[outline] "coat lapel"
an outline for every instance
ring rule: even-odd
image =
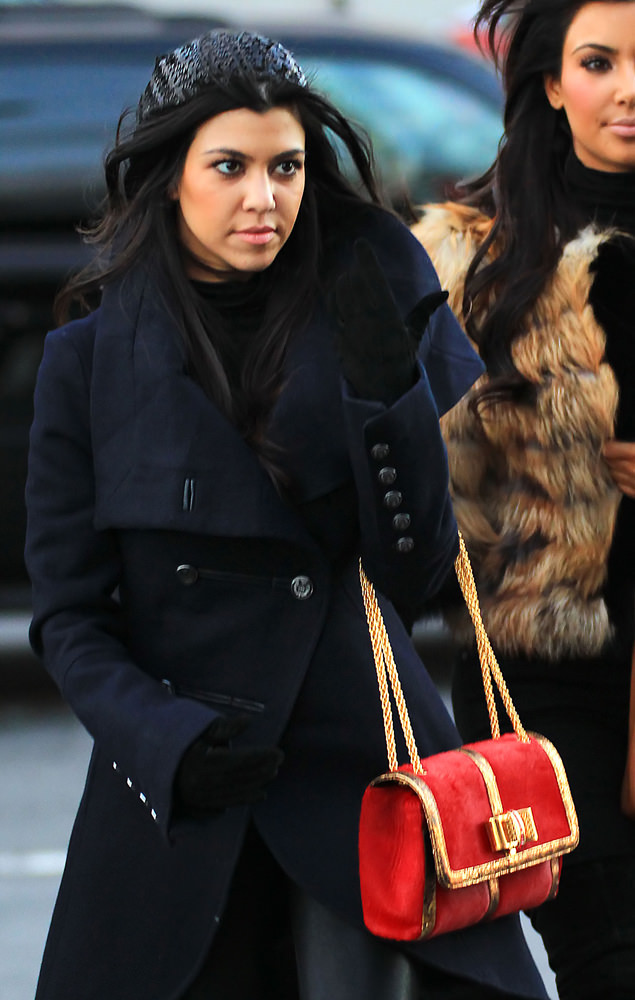
[[[179,333],[154,280],[142,272],[135,272],[129,279],[105,291],[96,334],[91,400],[96,487],[95,523],[97,528],[167,528],[200,533],[247,537],[273,537],[306,543],[309,537],[294,509],[283,500],[242,436],[186,374]]]
[[[318,303],[312,318],[302,333],[290,343],[287,355],[285,384],[272,414],[270,429],[272,439],[280,446],[284,465],[292,485],[291,492],[295,501],[304,502],[329,492],[353,477],[345,438],[340,369],[333,340],[329,334],[330,321],[323,303]]]

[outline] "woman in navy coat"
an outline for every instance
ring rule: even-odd
[[[386,765],[380,702],[358,578],[358,557],[377,587],[422,755],[457,746],[459,737],[409,639],[408,627],[455,559],[457,539],[438,418],[471,384],[481,369],[449,311],[427,256],[403,224],[379,204],[367,147],[331,105],[316,94],[287,50],[259,36],[214,32],[159,59],[132,123],[106,161],[108,204],[94,237],[100,248],[92,268],[72,283],[69,295],[101,295],[100,307],[48,335],[38,380],[29,465],[27,562],[33,585],[32,643],[95,744],[40,974],[37,1000],[177,1000],[198,998],[336,1000],[441,997],[545,996],[515,918],[414,945],[382,943],[363,930],[355,853],[362,790]],[[326,130],[343,141],[359,170],[361,194],[343,176]]]

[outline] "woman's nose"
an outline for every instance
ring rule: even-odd
[[[245,209],[262,213],[275,209],[275,199],[271,177],[267,171],[259,171],[248,175],[245,180],[246,186],[244,200],[244,205]]]
[[[618,83],[618,88],[616,96],[618,103],[626,103],[631,107],[635,107],[635,62],[625,66],[619,76]]]

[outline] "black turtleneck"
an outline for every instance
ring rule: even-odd
[[[604,228],[613,227],[619,232],[601,247],[592,269],[595,274],[589,300],[596,316],[606,335],[606,358],[616,376],[619,388],[619,399],[616,423],[616,438],[635,442],[635,238],[635,172],[611,173],[587,168],[572,153],[565,164],[565,179],[571,196],[581,209],[584,220]],[[624,497],[620,505],[609,561],[606,597],[612,619],[616,626],[616,642],[625,639],[629,645],[633,631],[633,582],[635,559],[635,500]]]
[[[192,285],[198,296],[206,329],[223,365],[233,393],[240,393],[240,377],[244,363],[263,320],[270,283],[267,274],[255,274],[246,280],[216,282],[192,281]]]
[[[635,171],[619,172],[601,171],[586,167],[572,151],[566,161],[564,174],[566,187],[570,195],[583,211],[588,222],[594,222],[602,227],[613,226],[635,235]]]
[[[616,437],[635,441],[635,238],[635,201],[635,171],[620,173],[603,172],[586,167],[571,153],[565,167],[565,178],[570,195],[581,209],[584,221],[604,228],[613,227],[618,231],[615,236],[601,247],[592,269],[595,274],[590,299],[596,317],[606,334],[606,355],[621,388],[616,428]]]

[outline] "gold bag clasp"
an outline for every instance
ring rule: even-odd
[[[506,851],[513,854],[528,841],[536,841],[538,837],[531,807],[515,810],[511,810],[491,817],[488,822],[488,833],[491,846],[496,851]]]

